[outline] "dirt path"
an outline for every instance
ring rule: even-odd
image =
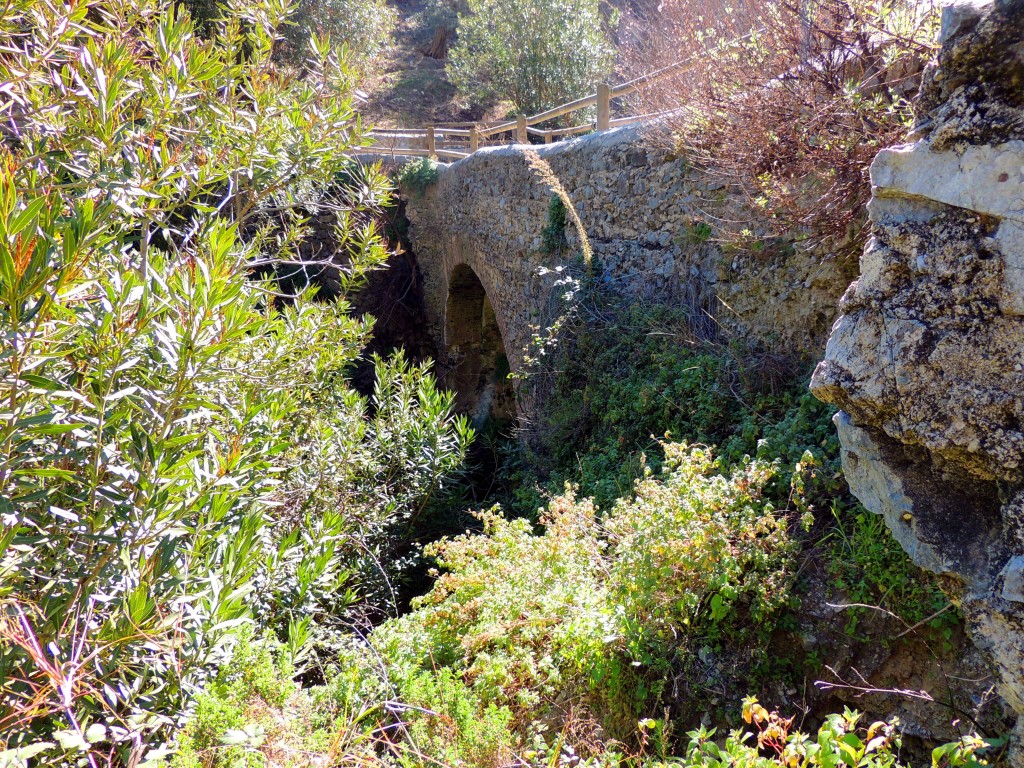
[[[434,59],[424,54],[433,39],[435,24],[425,11],[427,0],[391,0],[390,5],[397,11],[399,19],[395,32],[393,45],[386,55],[381,73],[363,86],[368,97],[361,110],[367,123],[381,127],[419,127],[434,123],[472,119],[472,115],[461,109],[455,101],[456,92],[445,74],[443,60]]]

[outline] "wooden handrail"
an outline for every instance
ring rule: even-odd
[[[556,107],[555,107],[528,118],[528,125],[534,125],[552,119],[563,116],[572,112],[591,107],[597,105],[597,95],[596,93]]]
[[[491,125],[471,123],[436,124],[425,130],[395,128],[371,130],[370,135],[392,140],[393,145],[401,140],[414,146],[405,147],[379,146],[370,149],[393,155],[467,157],[480,147],[481,142],[503,133],[509,133],[516,143],[526,143],[528,134],[539,136],[548,144],[553,138],[637,123],[655,119],[669,113],[663,112],[611,118],[611,101],[671,75],[686,73],[694,68],[701,62],[701,57],[694,56],[658,69],[615,86],[600,83],[595,93],[546,110],[531,116],[519,115],[517,119]],[[577,111],[597,106],[597,119],[584,125],[553,129],[537,129],[536,125]],[[737,47],[758,32],[754,32],[723,44],[721,50]],[[459,145],[467,148],[469,152],[461,152],[450,148],[452,138],[462,139]]]

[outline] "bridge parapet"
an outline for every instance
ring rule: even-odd
[[[593,249],[595,278],[610,289],[641,300],[652,299],[688,307],[707,335],[738,335],[760,345],[817,358],[823,349],[841,294],[857,273],[856,259],[834,259],[829,253],[792,247],[759,253],[730,252],[711,237],[710,216],[735,214],[742,201],[730,200],[720,176],[692,168],[686,159],[652,147],[640,126],[629,126],[549,145],[516,145],[484,148],[450,165],[440,164],[437,182],[421,194],[410,195],[407,204],[411,240],[423,277],[428,325],[440,349],[447,349],[446,321],[455,270],[463,264],[478,278],[493,310],[512,372],[521,371],[532,336],[563,309],[564,277],[579,252],[578,238],[570,225],[565,231],[567,247],[556,253],[546,251],[543,231],[549,224],[552,190],[531,167],[526,152],[536,152],[558,178],[578,212]]]

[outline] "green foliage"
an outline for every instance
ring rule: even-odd
[[[511,637],[509,646],[535,660],[546,652],[555,661],[559,690],[576,691],[616,738],[637,740],[636,718],[661,716],[656,703],[666,701],[658,681],[727,674],[729,686],[757,690],[806,668],[787,638],[800,593],[794,562],[818,563],[831,578],[840,600],[872,602],[904,615],[908,626],[946,605],[933,577],[917,570],[877,518],[857,507],[843,480],[831,409],[814,400],[803,387],[798,365],[752,349],[699,340],[690,313],[662,306],[601,300],[592,296],[579,314],[590,319],[555,351],[553,395],[541,401],[541,442],[534,457],[552,470],[543,485],[525,464],[513,464],[504,479],[516,487],[511,506],[526,517],[546,490],[553,494],[571,480],[595,500],[588,514],[599,518],[586,538],[599,540],[597,566],[574,562],[558,569],[600,602],[597,608],[568,600],[563,612],[601,617],[575,626],[572,634],[582,650],[546,638],[535,652],[521,637]],[[491,542],[457,604],[475,606],[470,616],[453,610],[442,618],[455,649],[476,648],[464,635],[479,603],[508,605],[515,615],[530,617],[538,599],[512,599],[502,588],[515,577],[501,571],[503,558]],[[517,671],[530,665],[519,661],[506,689],[494,694],[509,699],[536,685],[535,678]],[[489,648],[480,656],[435,655],[439,662],[475,668],[496,658]],[[717,450],[664,445],[653,435],[669,433]],[[952,609],[932,620],[946,635],[960,617]],[[525,570],[534,557],[518,549],[510,561]],[[708,705],[674,701],[683,711]],[[440,583],[462,572],[441,558],[451,571]],[[856,518],[859,529],[842,528]],[[551,543],[540,552],[557,553]]]
[[[468,0],[469,13],[460,17],[458,40],[449,55],[448,73],[452,81],[465,97],[479,101],[508,99],[520,113],[531,114],[594,92],[596,84],[611,73],[613,50],[610,34],[613,25],[602,14],[598,0],[529,0],[517,4],[497,0]]]
[[[510,711],[508,743],[533,743],[537,724],[565,715],[551,703],[567,700],[575,710],[588,711],[611,737],[636,742],[638,718],[658,716],[664,704],[663,679],[673,665],[686,665],[704,644],[720,644],[748,649],[764,642],[787,597],[795,550],[790,542],[785,512],[777,512],[761,495],[774,468],[754,459],[728,476],[719,475],[709,450],[668,443],[662,477],[649,476],[637,484],[635,500],[619,502],[599,523],[592,502],[577,500],[571,489],[550,501],[539,536],[527,520],[505,520],[494,512],[480,513],[484,533],[466,535],[428,547],[444,571],[431,592],[419,600],[413,613],[381,626],[372,638],[404,696],[418,687],[421,674],[441,668],[455,670],[476,699]]]
[[[290,662],[302,665],[341,625],[378,612],[388,574],[379,572],[397,526],[413,518],[463,456],[471,433],[423,368],[377,360],[377,390],[369,403],[344,383],[371,326],[348,316],[346,303],[274,302],[272,287],[251,280],[254,268],[274,267],[298,252],[310,203],[338,211],[337,238],[350,261],[341,283],[346,290],[387,256],[372,219],[388,185],[378,169],[360,174],[360,188],[335,183],[352,176],[349,154],[362,141],[351,98],[352,75],[326,47],[318,44],[302,81],[274,67],[275,32],[291,9],[279,0],[242,1],[209,41],[198,40],[189,19],[164,0],[148,0],[93,6],[40,0],[15,0],[0,10],[0,37],[15,42],[0,63],[17,136],[0,149],[0,446],[0,730],[13,748],[53,739],[74,751],[112,753],[125,764],[142,761],[165,740],[193,697],[229,658],[241,627],[273,631],[286,642]]]
[[[675,239],[677,244],[684,247],[700,245],[709,241],[714,233],[712,226],[708,223],[704,221],[698,221],[691,224],[684,225],[682,231],[679,232]]]
[[[559,195],[553,195],[550,201],[547,214],[547,222],[541,233],[543,243],[542,248],[546,253],[553,254],[560,252],[566,245],[565,228],[567,221],[566,206]]]
[[[560,344],[551,367],[562,372],[553,381],[553,394],[542,403],[542,459],[551,467],[547,488],[556,492],[566,481],[579,482],[583,494],[592,495],[601,509],[610,508],[618,498],[631,495],[634,481],[643,475],[646,464],[657,470],[660,459],[657,436],[669,434],[692,442],[719,446],[718,463],[723,470],[747,455],[783,463],[768,490],[770,499],[784,505],[793,468],[809,450],[820,468],[807,495],[812,505],[830,507],[832,497],[845,491],[843,482],[830,480],[839,471],[838,448],[829,407],[817,402],[806,390],[792,366],[755,350],[703,342],[694,338],[692,325],[695,313],[665,306],[604,300],[598,297],[584,311],[593,321]],[[536,495],[519,501],[516,510],[526,515],[536,504]]]
[[[281,708],[299,688],[290,679],[294,673],[287,661],[287,654],[270,641],[254,642],[249,632],[243,632],[238,638],[230,657],[197,698],[187,726],[178,737],[172,765],[176,768],[198,768],[202,766],[261,766],[264,762],[257,748],[264,743],[267,728],[254,714],[257,702],[269,708]]]
[[[691,628],[704,643],[724,639],[732,643],[747,642],[753,652],[778,610],[787,603],[792,575],[791,561],[799,549],[790,540],[784,515],[776,515],[772,504],[762,495],[777,468],[759,459],[737,466],[732,476],[717,475],[710,451],[669,443],[661,480],[649,478],[637,483],[632,501],[620,500],[604,521],[616,549],[610,576],[613,591],[627,621],[626,636],[648,643],[652,637],[662,643],[679,642],[680,628]],[[743,627],[752,619],[758,629],[748,637]]]
[[[877,606],[894,614],[908,627],[923,622],[942,639],[948,641],[955,626],[963,619],[938,586],[936,578],[913,566],[886,526],[882,517],[858,507],[851,511],[832,510],[836,525],[830,537],[834,548],[829,557],[829,570],[836,587],[844,592],[850,602]],[[865,608],[851,608],[845,631],[855,635],[859,619],[864,615]]]
[[[990,764],[988,751],[1005,749],[1008,738],[983,738],[973,734],[967,734],[958,741],[941,745],[932,751],[932,768],[977,768]],[[996,752],[993,764],[1001,764],[1000,755]]]
[[[877,721],[865,729],[858,726],[861,714],[847,708],[842,715],[830,714],[815,737],[798,731],[791,732],[792,718],[786,719],[775,712],[768,713],[753,697],[744,700],[743,715],[745,722],[755,725],[756,733],[734,729],[722,743],[713,740],[715,731],[701,728],[688,734],[690,741],[685,758],[675,764],[700,768],[725,765],[746,768],[769,768],[776,766],[811,768],[831,768],[839,765],[854,768],[897,768],[903,765],[899,760],[900,739],[897,721],[889,722]]]
[[[275,48],[275,54],[293,64],[301,65],[315,48],[313,37],[329,41],[356,70],[363,71],[372,68],[390,43],[397,18],[395,11],[383,0],[292,0],[287,17],[281,18],[275,31],[278,38]],[[208,36],[233,10],[230,0],[185,0],[181,4],[188,9],[200,30]]]
[[[413,160],[400,166],[395,175],[396,184],[402,191],[420,196],[431,186],[436,183],[439,173],[437,162],[429,158],[424,157]]]
[[[461,765],[485,768],[498,768],[509,763],[514,757],[511,736],[508,728],[512,715],[507,707],[488,702],[462,681],[461,677],[449,668],[435,671],[421,671],[408,680],[403,687],[403,703],[431,712],[430,716],[413,716],[409,734],[411,742],[417,745],[423,756],[406,754],[402,762],[405,766]]]
[[[550,504],[544,536],[535,536],[527,520],[507,521],[495,512],[478,513],[485,529],[482,535],[469,534],[431,546],[428,551],[446,571],[429,594],[419,599],[415,612],[379,627],[372,640],[400,679],[411,679],[439,664],[460,670],[483,700],[512,708],[519,719],[528,718],[544,693],[551,695],[567,684],[551,653],[563,644],[573,648],[567,655],[582,662],[588,657],[587,647],[601,648],[600,630],[604,591],[596,580],[595,566],[600,556],[591,507],[586,503],[576,503],[571,494]]]
[[[287,45],[287,56],[298,63],[308,55],[312,35],[330,40],[331,44],[343,51],[346,58],[362,71],[372,68],[392,42],[392,36],[397,20],[396,11],[384,0],[299,0],[289,21],[280,31]]]

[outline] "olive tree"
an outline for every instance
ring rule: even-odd
[[[525,0],[521,2],[505,2],[501,0],[468,0],[469,12],[460,17],[457,41],[449,55],[448,74],[464,96],[477,100],[508,99],[519,112],[530,113],[549,108],[592,92],[598,82],[611,74],[614,51],[610,33],[614,20],[602,16],[599,0]]]
[[[344,47],[351,64],[362,70],[371,68],[385,50],[391,41],[397,14],[384,0],[299,0],[293,16],[281,32],[288,48],[290,58],[305,56],[309,43],[313,35],[329,37],[333,43]]]
[[[295,0],[289,16],[277,30],[279,38],[277,48],[278,57],[300,65],[310,52],[310,44],[314,37],[326,38],[343,50],[349,65],[363,71],[372,67],[391,41],[397,15],[385,0]],[[227,0],[184,0],[184,4],[205,33],[210,34],[218,22],[231,13],[231,3]]]

